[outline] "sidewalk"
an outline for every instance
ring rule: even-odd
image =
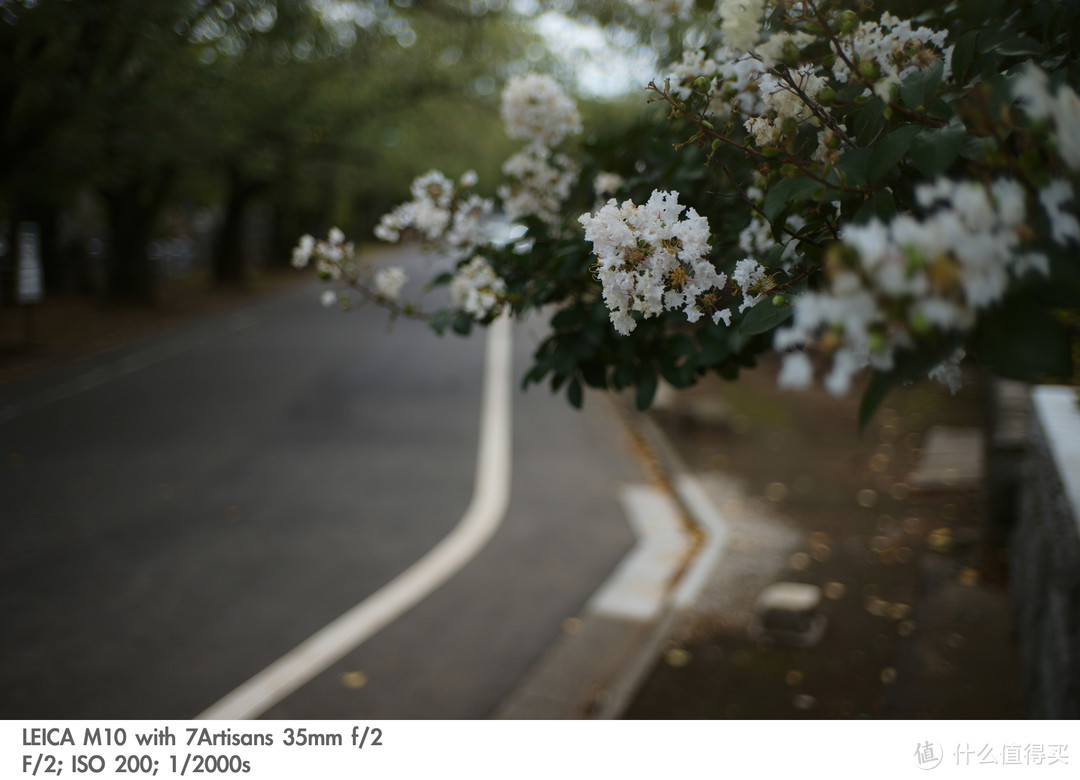
[[[693,607],[679,612],[651,670],[623,718],[922,718],[963,719],[1020,717],[1019,687],[1003,552],[983,543],[979,434],[983,410],[976,376],[966,375],[964,389],[953,398],[940,386],[925,384],[896,391],[860,435],[856,421],[859,393],[837,400],[818,390],[801,394],[775,388],[775,366],[768,361],[733,384],[710,379],[690,390],[663,396],[648,415],[687,470],[697,478],[728,527],[728,542],[708,584]],[[791,647],[749,635],[757,597],[766,586],[778,582],[807,583],[821,588],[820,614],[828,621],[821,641],[811,647]]]

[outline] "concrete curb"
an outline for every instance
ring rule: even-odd
[[[625,398],[614,397],[612,401],[652,482],[653,517],[665,512],[682,530],[685,542],[681,555],[672,555],[669,530],[659,532],[669,540],[658,547],[644,535],[589,601],[581,618],[573,620],[493,714],[496,719],[617,719],[627,711],[681,614],[693,606],[719,562],[730,535],[725,521],[658,425],[648,415],[632,408]],[[646,578],[650,584],[663,577],[663,593],[650,593],[655,600],[647,611],[611,607],[622,602],[617,592],[632,587],[623,571],[650,546],[656,548]]]

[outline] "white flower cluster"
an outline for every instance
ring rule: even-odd
[[[789,69],[785,75],[766,73],[760,76],[758,88],[760,92],[764,109],[759,116],[752,116],[743,125],[759,147],[767,147],[775,144],[781,140],[788,126],[796,130],[804,122],[818,128],[822,123],[814,109],[821,110],[814,101],[818,94],[826,85],[825,80],[814,73],[814,66],[802,64],[799,68]]]
[[[707,113],[714,117],[723,120],[734,112],[752,115],[763,113],[764,107],[759,96],[758,81],[763,70],[761,62],[748,55],[739,55],[723,45],[710,57],[701,49],[690,49],[684,52],[681,61],[675,65],[666,79],[674,96],[684,101],[690,98],[695,89],[695,83],[700,78],[706,79],[709,98]]]
[[[374,231],[377,238],[389,242],[397,242],[407,233],[417,234],[423,241],[437,246],[450,256],[458,258],[468,256],[483,239],[483,229],[487,218],[493,210],[493,202],[466,191],[476,184],[476,174],[470,171],[463,175],[457,185],[439,171],[432,170],[414,180],[410,189],[413,199],[396,207],[393,211],[383,216]]]
[[[710,233],[708,221],[694,210],[678,203],[678,192],[654,191],[646,204],[639,206],[628,200],[619,205],[613,198],[595,214],[586,213],[579,218],[597,259],[597,272],[613,325],[620,334],[627,335],[637,327],[632,312],[639,312],[646,318],[658,315],[666,309],[683,311],[690,322],[698,321],[704,310],[712,312],[714,322],[730,319],[730,310],[715,308],[716,295],[727,281],[724,273],[718,273],[708,258]]]
[[[617,193],[625,184],[623,177],[616,173],[610,172],[601,172],[596,175],[593,183],[594,191],[598,197],[611,196]]]
[[[343,232],[336,227],[329,229],[327,240],[317,240],[309,234],[302,235],[292,253],[291,264],[297,268],[306,268],[313,258],[320,277],[326,280],[340,280],[352,269],[355,256],[355,245],[351,242],[346,242]]]
[[[507,218],[512,220],[527,216],[535,216],[550,226],[557,226],[560,220],[562,207],[579,175],[579,167],[566,155],[554,153],[547,146],[531,144],[505,161],[501,169],[510,182],[499,187],[498,192]]]
[[[949,79],[952,47],[945,47],[947,31],[936,31],[926,27],[913,28],[911,20],[903,20],[886,11],[878,22],[864,22],[859,24],[850,36],[840,41],[840,50],[832,69],[837,82],[846,83],[859,77],[852,72],[849,62],[863,68],[868,62],[876,65],[877,72],[873,92],[882,99],[888,101],[893,87],[898,86],[905,77],[917,70],[926,68],[938,59],[944,59],[943,78]]]
[[[745,52],[751,50],[760,39],[766,4],[764,0],[720,0],[718,8],[722,27],[721,31],[725,42],[732,51]]]
[[[1050,93],[1048,75],[1030,60],[1012,86],[1013,94],[1032,118],[1051,121],[1054,126],[1060,155],[1071,170],[1080,172],[1080,98],[1075,91],[1066,85],[1059,86],[1055,96]]]
[[[374,276],[374,286],[376,294],[380,297],[390,301],[397,301],[408,279],[403,269],[395,266],[379,269]]]
[[[579,175],[579,167],[567,155],[553,153],[552,148],[569,136],[581,132],[581,120],[575,103],[550,76],[532,74],[512,79],[505,88],[502,97],[502,114],[509,137],[527,139],[530,144],[504,162],[502,170],[509,182],[497,189],[506,215],[511,220],[534,215],[552,228],[559,225],[562,207]]]
[[[1022,241],[1029,218],[1023,186],[1011,179],[999,179],[988,187],[980,182],[941,179],[915,188],[917,204],[929,214],[924,219],[902,214],[887,224],[877,220],[843,229],[842,241],[857,256],[855,262],[835,264],[826,291],[805,293],[795,298],[793,326],[775,332],[774,347],[780,351],[803,345],[826,331],[839,339],[825,386],[836,395],[847,393],[853,374],[867,366],[889,371],[897,348],[914,347],[919,336],[933,332],[964,333],[974,325],[977,312],[1001,300],[1012,280],[1030,271],[1049,272],[1047,256],[1024,248]],[[1065,221],[1061,207],[1073,194],[1049,187],[1043,204],[1050,203],[1062,224],[1061,239],[1080,240],[1080,223]],[[780,380],[787,385],[809,382],[808,361],[800,352],[787,355]],[[942,369],[935,376],[955,378],[955,372]]]
[[[536,74],[512,78],[502,92],[501,114],[509,137],[547,146],[556,145],[569,135],[580,133],[582,128],[580,116],[575,103],[551,76]]]
[[[743,302],[740,306],[739,314],[751,308],[765,298],[768,291],[769,281],[766,269],[755,260],[747,258],[737,262],[732,274],[732,280],[739,289],[743,296]]]
[[[450,283],[449,292],[451,303],[456,307],[479,318],[483,318],[499,308],[502,304],[502,296],[506,288],[504,280],[498,277],[484,258],[478,254],[459,268]]]

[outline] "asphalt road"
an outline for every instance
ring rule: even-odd
[[[423,324],[399,320],[388,330],[385,313],[369,308],[345,314],[317,306],[318,286],[307,286],[281,297],[0,389],[0,718],[191,718],[344,613],[387,585],[439,543],[460,521],[474,489],[485,337],[434,337]],[[643,478],[611,407],[595,395],[579,413],[541,387],[514,393],[510,504],[498,532],[467,566],[422,602],[265,712],[268,718],[483,718],[489,716],[631,546],[633,539],[613,495],[617,484]],[[516,324],[514,385],[517,389],[535,339],[534,325]]]

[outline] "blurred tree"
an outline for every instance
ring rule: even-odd
[[[500,3],[433,2],[406,4],[317,0],[105,0],[82,4],[68,0],[0,0],[0,115],[4,122],[0,196],[11,225],[27,217],[43,224],[45,262],[51,280],[60,274],[51,225],[80,188],[93,187],[104,205],[110,229],[109,292],[114,298],[147,301],[155,296],[155,271],[145,252],[162,209],[182,189],[202,194],[204,203],[221,206],[222,218],[213,249],[215,281],[232,284],[245,280],[241,237],[244,214],[256,197],[274,205],[285,247],[308,221],[303,214],[332,214],[337,200],[392,202],[401,191],[380,192],[378,182],[408,180],[397,171],[392,178],[379,175],[379,168],[395,156],[415,166],[439,148],[464,158],[485,159],[483,135],[466,129],[467,120],[481,116],[498,135],[491,70],[515,56],[515,28],[490,11]],[[435,121],[418,106],[428,100],[449,111]]]

